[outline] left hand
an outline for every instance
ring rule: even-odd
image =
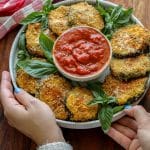
[[[28,93],[21,89],[17,88],[15,93],[13,93],[13,88],[11,84],[11,81],[10,76],[8,72],[4,71],[2,74],[1,87],[0,91],[1,97],[1,102],[3,106],[4,110],[4,113],[7,119],[9,124],[33,140],[38,144],[36,145],[42,145],[47,143],[58,142],[63,142],[65,141],[63,137],[62,133],[60,129],[57,125],[56,122],[55,117],[52,111],[48,106],[48,105],[41,101],[28,94]]]

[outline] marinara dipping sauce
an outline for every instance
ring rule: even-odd
[[[56,41],[54,45],[53,52],[53,56],[55,64],[59,71],[61,71],[66,77],[70,76],[75,78],[73,79],[79,81],[78,77],[79,78],[87,78],[84,80],[88,80],[87,77],[96,77],[106,68],[109,63],[111,55],[110,45],[108,41],[104,36],[104,35],[95,29],[90,27],[82,26],[78,26],[80,27],[75,27],[68,30],[61,35]]]

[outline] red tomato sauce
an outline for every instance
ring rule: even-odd
[[[104,36],[97,31],[91,28],[87,27],[77,27],[79,28],[74,28],[63,34],[57,41],[55,45],[55,49],[53,51],[55,57],[59,65],[67,72],[72,74],[81,75],[87,75],[92,74],[102,69],[105,64],[109,59],[110,55],[110,48],[108,43]]]

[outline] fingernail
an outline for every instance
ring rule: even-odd
[[[130,105],[125,105],[125,107],[123,108],[127,109],[131,109],[133,107]]]
[[[22,90],[20,88],[16,87],[15,86],[14,91],[16,93],[18,93]]]

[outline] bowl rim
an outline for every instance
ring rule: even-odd
[[[17,50],[16,48],[18,44],[18,40],[20,35],[24,29],[27,27],[23,26],[20,30],[15,38],[15,39],[12,45],[9,58],[9,68],[10,74],[12,81],[13,86],[16,87],[17,87],[16,80],[16,73],[15,71],[16,67]],[[73,129],[89,129],[94,128],[102,126],[101,125],[99,121],[100,120],[95,120],[84,122],[78,122],[68,121],[64,120],[56,119],[57,122],[61,127]],[[83,0],[67,0],[55,4],[55,6],[65,5],[69,5],[80,2],[83,2]],[[145,91],[141,97],[134,103],[131,105],[136,105],[142,100],[148,89],[150,84],[150,75],[148,81],[146,85]],[[113,117],[112,123],[113,122],[121,118],[125,115],[124,111],[117,112]],[[118,6],[118,5],[108,1],[103,1],[99,0],[99,1],[103,6],[108,7],[112,6],[113,7]],[[132,20],[136,22],[138,24],[144,27],[142,23],[141,23],[139,19],[137,19],[133,14],[132,16]],[[87,2],[91,4],[95,4],[96,2],[96,0],[86,0]]]
[[[61,73],[67,78],[72,80],[74,81],[78,81],[82,82],[85,81],[89,81],[99,78],[107,68],[109,66],[112,56],[112,48],[110,42],[107,38],[102,32],[95,28],[87,26],[82,26],[84,25],[80,26],[73,27],[69,29],[64,32],[58,37],[54,43],[53,50],[52,49],[52,54],[54,62],[55,65],[60,72]],[[60,65],[54,53],[55,49],[55,47],[58,41],[67,33],[73,30],[75,30],[79,28],[85,28],[92,29],[98,33],[103,36],[103,37],[107,42],[109,46],[109,53],[110,51],[108,59],[102,67],[102,68],[95,72],[91,74],[80,76],[81,75],[72,74],[64,70]]]

